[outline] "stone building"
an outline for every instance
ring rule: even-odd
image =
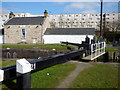
[[[46,30],[46,29],[50,27],[48,19],[49,18],[45,16],[41,16],[39,17],[14,17],[8,20],[4,25],[4,35],[5,39],[4,41],[5,45],[7,43],[13,44],[16,43],[14,44],[23,43],[43,43],[43,35]]]

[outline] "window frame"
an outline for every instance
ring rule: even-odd
[[[26,39],[26,28],[24,27],[21,28],[21,39]],[[25,35],[23,35],[23,28],[25,31],[24,31],[25,32]],[[23,36],[24,36],[24,37]]]

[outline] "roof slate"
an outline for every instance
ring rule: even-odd
[[[15,17],[9,20],[4,24],[6,25],[42,25],[44,21],[45,17],[43,16],[39,16],[41,17]]]
[[[94,35],[95,33],[95,28],[47,28],[47,29],[44,34],[45,35]]]

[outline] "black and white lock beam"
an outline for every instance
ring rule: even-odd
[[[0,84],[2,84],[2,82],[4,79],[4,70],[1,70],[0,68]]]
[[[17,89],[20,90],[30,89],[31,87],[31,64],[25,59],[20,59],[16,61],[16,65],[17,79]]]

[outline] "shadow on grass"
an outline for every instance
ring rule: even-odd
[[[11,79],[13,80],[7,80],[2,83],[3,85],[2,89],[3,87],[3,89],[6,88],[12,90],[12,89],[16,89],[17,87],[17,83],[15,83],[15,80]]]

